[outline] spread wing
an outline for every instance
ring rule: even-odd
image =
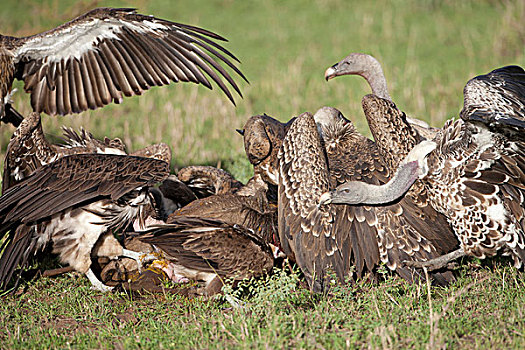
[[[65,209],[99,197],[109,197],[114,200],[135,189],[145,186],[151,186],[165,179],[169,173],[169,167],[168,163],[154,159],[117,155],[83,154],[64,157],[48,165],[41,167],[25,180],[10,188],[0,197],[0,218],[4,224],[16,222],[29,223],[48,217]]]
[[[311,114],[304,113],[295,120],[283,141],[279,156],[278,224],[281,245],[287,256],[293,257],[305,275],[313,291],[323,291],[325,284],[325,274],[331,267],[342,281],[344,279],[344,270],[345,263],[341,247],[338,247],[333,223],[335,219],[334,211],[331,206],[317,206],[318,200],[321,194],[329,190],[329,175],[327,162],[315,122]]]
[[[345,121],[343,125],[339,122],[330,128],[325,128],[325,143],[330,171],[332,189],[348,181],[361,181],[372,184],[379,185],[388,181],[388,171],[378,154],[377,149],[372,141],[361,135],[357,132],[350,122]],[[338,231],[337,240],[339,245],[349,256],[346,262],[355,264],[355,273],[358,278],[362,277],[365,272],[371,272],[380,261],[377,237],[379,220],[378,213],[381,209],[371,206],[333,205],[336,212],[335,225]]]
[[[414,270],[404,267],[403,260],[426,260],[432,257],[436,257],[454,248],[457,242],[444,216],[439,214],[428,205],[425,191],[417,191],[397,203],[386,206],[371,206],[337,205],[336,225],[338,229],[338,236],[344,249],[352,254],[352,260],[355,264],[357,277],[361,277],[364,271],[371,271],[381,261],[409,281],[413,279]],[[356,130],[346,125],[329,130],[325,130],[325,134],[332,186],[336,186],[349,181],[360,181],[376,185],[387,183],[391,174],[374,142],[359,134]],[[437,272],[434,276],[439,283],[445,283],[453,278],[449,272],[445,276]]]
[[[245,80],[244,74],[228,59],[238,60],[230,52],[215,42],[226,40],[220,36],[204,29],[138,14],[132,9],[99,8],[91,11],[71,21],[52,30],[16,41],[12,50],[17,68],[16,77],[24,81],[24,89],[31,94],[31,103],[34,111],[63,115],[98,108],[113,102],[120,103],[123,96],[139,95],[153,86],[167,85],[171,81],[191,82],[213,88],[208,78],[214,81],[234,104],[233,98],[225,81],[229,84],[242,96],[236,83],[222,64],[226,65]]]
[[[172,220],[170,224],[160,225],[139,238],[143,242],[153,244],[167,255],[169,259],[173,259],[176,263],[189,269],[218,274],[222,276],[233,277],[237,279],[248,278],[266,273],[273,267],[273,257],[271,249],[267,244],[256,237],[251,230],[238,225],[231,225],[219,220],[204,218],[178,216]]]
[[[478,76],[470,80],[466,85],[464,89],[464,106],[460,114],[461,118],[466,121],[477,122],[483,123],[493,130],[502,132],[507,135],[513,135],[522,141],[525,140],[523,133],[525,126],[525,71],[520,66],[507,66],[495,70],[485,75]]]

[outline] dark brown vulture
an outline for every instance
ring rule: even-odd
[[[415,199],[408,198],[384,207],[362,206],[317,205],[321,194],[347,181],[357,180],[376,185],[387,183],[390,174],[374,143],[357,132],[353,125],[336,109],[324,107],[313,116],[306,113],[295,119],[291,124],[281,124],[281,131],[286,135],[284,140],[257,140],[259,144],[273,144],[268,149],[280,151],[273,164],[268,164],[265,169],[275,169],[273,174],[268,174],[266,178],[277,179],[279,187],[279,238],[284,252],[299,264],[313,290],[320,291],[326,287],[325,274],[331,268],[342,281],[353,277],[352,269],[358,278],[367,272],[373,272],[381,261],[408,280],[412,280],[415,271],[403,265],[403,260],[426,260],[452,250],[457,244],[444,219],[428,206],[420,207]],[[453,278],[448,271],[434,275],[438,283],[445,283]],[[257,116],[261,126],[266,121],[276,129],[279,122],[266,116]],[[245,132],[245,144],[253,144],[251,137],[262,137],[258,133],[250,135]],[[441,242],[448,237],[450,242]]]
[[[268,186],[259,176],[255,176],[244,186],[229,192],[225,192],[194,200],[168,217],[165,224],[152,225],[145,235],[140,235],[134,239],[150,244],[161,254],[158,261],[153,262],[150,271],[146,270],[141,276],[123,287],[133,289],[146,289],[150,291],[162,291],[159,285],[162,278],[157,269],[163,270],[165,275],[176,282],[191,280],[204,281],[205,287],[192,292],[209,296],[219,292],[225,279],[232,279],[236,281],[246,278],[257,277],[270,271],[278,254],[275,244],[277,237],[277,206],[268,201]],[[183,179],[193,178],[204,179],[204,183],[211,184],[210,188],[220,188],[224,181],[229,182],[233,177],[220,169],[209,167],[185,168]],[[136,267],[129,260],[120,264],[113,262],[104,269],[103,275],[107,275],[113,281],[126,282]]]
[[[219,293],[226,279],[237,281],[263,275],[270,272],[274,265],[273,252],[269,244],[252,230],[243,226],[235,224],[230,224],[220,220],[202,217],[188,217],[179,215],[171,218],[170,223],[158,225],[139,238],[143,242],[151,244],[162,253],[165,266],[160,266],[170,279],[179,280],[185,278],[193,280],[204,281],[204,288],[197,293],[209,296]]]
[[[446,216],[460,242],[460,249],[440,259],[423,263],[410,263],[414,266],[425,266],[431,269],[439,268],[458,256],[468,255],[483,258],[494,255],[500,250],[512,256],[516,267],[521,267],[525,257],[525,142],[524,138],[525,116],[525,71],[519,66],[507,66],[471,79],[464,88],[464,106],[460,114],[461,120],[448,120],[433,140],[436,149],[429,153],[422,166],[425,176],[415,182],[407,195],[417,195],[423,191],[427,194],[429,203],[438,211]],[[403,158],[420,140],[417,133],[406,120],[405,114],[396,107],[392,102],[373,95],[363,97],[363,109],[381,154],[387,161],[389,169],[396,169]]]
[[[42,166],[27,178],[6,190],[0,198],[0,234],[4,241],[0,250],[2,254],[0,261],[0,288],[5,289],[12,278],[16,268],[25,266],[30,256],[50,243],[62,262],[68,264],[77,271],[85,273],[95,288],[102,290],[109,290],[97,278],[91,270],[91,255],[100,256],[128,256],[138,260],[141,254],[124,250],[113,236],[113,231],[127,226],[137,220],[143,227],[147,213],[145,209],[152,205],[148,192],[148,188],[165,179],[169,173],[169,164],[161,160],[123,155],[82,154],[63,157],[47,165]],[[93,249],[96,243],[101,241],[96,250]]]
[[[18,125],[23,118],[13,108],[10,101],[12,84],[15,78],[24,81],[24,90],[31,94],[31,104],[34,112],[52,115],[65,115],[102,107],[112,102],[120,103],[124,96],[139,95],[153,86],[167,85],[171,82],[191,82],[212,88],[209,78],[214,81],[234,104],[233,98],[225,81],[242,96],[236,83],[222,64],[227,66],[242,78],[247,79],[229,59],[237,60],[234,55],[216,42],[227,40],[222,37],[204,29],[136,13],[134,9],[122,8],[97,8],[56,28],[39,34],[21,38],[0,35],[0,120]]]

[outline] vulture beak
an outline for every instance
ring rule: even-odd
[[[245,131],[241,129],[236,129],[237,132],[242,136],[244,136]]]
[[[332,202],[332,192],[325,192],[319,197],[318,206],[329,204]]]
[[[335,77],[336,77],[337,69],[337,65],[339,64],[334,64],[334,65],[328,68],[325,72],[325,77],[326,81],[327,81]]]

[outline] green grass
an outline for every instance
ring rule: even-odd
[[[320,0],[315,1],[207,0],[177,1],[60,1],[3,0],[0,13],[1,34],[28,35],[56,26],[95,6],[134,6],[144,13],[205,27],[229,38],[227,46],[242,62],[240,67],[251,83],[240,83],[244,99],[236,98],[237,108],[229,103],[220,91],[180,84],[154,89],[137,98],[126,98],[124,103],[76,116],[57,118],[44,117],[44,129],[48,134],[60,135],[60,125],[84,127],[98,136],[120,137],[131,150],[162,141],[172,145],[174,167],[195,164],[220,164],[243,181],[250,177],[251,170],[245,157],[241,138],[233,129],[242,127],[249,116],[265,112],[282,120],[327,105],[339,108],[365,134],[369,135],[360,105],[360,98],[370,91],[361,78],[347,77],[325,82],[323,77],[325,69],[351,52],[359,51],[373,54],[382,62],[393,99],[407,113],[439,126],[448,118],[457,116],[462,104],[462,88],[469,78],[507,64],[525,65],[525,4],[522,0],[452,1],[419,0],[371,1]],[[74,274],[26,282],[19,295],[4,297],[0,305],[0,343],[2,348],[107,348],[290,348],[437,348],[445,345],[449,348],[524,348],[524,274],[506,266],[476,267],[471,264],[460,270],[458,281],[447,289],[432,288],[430,302],[426,284],[410,286],[393,276],[377,286],[362,282],[356,286],[341,287],[328,296],[313,296],[289,275],[278,274],[260,286],[252,284],[252,296],[243,310],[232,310],[222,301],[189,300],[178,296],[149,296],[103,295],[90,291],[86,278]],[[0,153],[5,152],[13,127],[0,125]],[[20,91],[15,98],[15,107],[25,114],[29,112],[29,97]]]
[[[336,286],[331,294],[324,296],[311,294],[299,283],[297,275],[278,270],[266,279],[253,282],[246,287],[251,297],[244,297],[247,293],[237,294],[245,303],[242,309],[233,309],[223,300],[188,299],[177,295],[151,295],[101,294],[91,291],[85,278],[76,274],[50,279],[39,279],[27,284],[25,290],[15,296],[4,297],[0,309],[0,339],[3,348],[46,348],[51,347],[98,348],[244,348],[419,348],[523,348],[525,344],[525,310],[524,275],[513,268],[497,264],[493,267],[470,264],[460,270],[458,282],[446,289],[433,287],[429,290],[425,283],[410,285],[396,277],[389,277],[378,285],[361,282],[354,286]]]

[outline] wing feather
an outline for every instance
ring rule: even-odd
[[[165,253],[169,259],[190,269],[211,273],[216,273],[225,277],[234,277],[236,280],[260,275],[269,271],[273,265],[273,257],[270,247],[253,234],[251,230],[239,225],[231,225],[214,219],[179,216],[172,219],[171,224],[160,225],[139,238],[142,242],[153,244]]]
[[[328,166],[314,119],[311,114],[304,113],[295,120],[283,141],[279,156],[279,218],[279,233],[281,244],[287,255],[294,256],[297,263],[305,275],[313,291],[322,291],[326,285],[325,274],[330,268],[339,273],[339,278],[344,281],[344,260],[337,241],[333,235],[333,228],[334,214],[331,206],[317,207],[318,197],[329,189],[329,177]]]
[[[93,154],[83,154],[64,157],[48,165],[41,167],[30,176],[18,184],[8,189],[0,198],[0,217],[4,223],[19,221],[26,223],[33,222],[50,216],[67,208],[98,197],[110,197],[115,200],[128,192],[142,186],[151,186],[167,177],[169,173],[169,167],[168,163],[154,159],[128,156]]]
[[[213,80],[233,103],[233,97],[225,81],[242,97],[240,90],[232,76],[223,66],[227,67],[247,82],[245,77],[232,61],[238,61],[234,55],[216,42],[226,40],[220,36],[203,29],[138,14],[132,9],[122,9],[100,8],[92,11],[52,30],[32,36],[19,39],[14,50],[15,61],[22,69],[20,76],[25,82],[24,89],[32,95],[32,105],[35,111],[61,115],[78,112],[110,103],[102,86],[106,84],[114,102],[120,102],[121,92],[126,96],[139,95],[152,86],[169,84],[169,80],[191,82],[213,88],[206,76]],[[50,101],[50,96],[55,89],[66,91],[67,87],[59,87],[69,82],[69,96],[57,94],[55,102]],[[102,98],[98,99],[87,86],[96,86]],[[69,97],[71,102],[60,102],[61,97]],[[62,76],[70,75],[67,81]]]
[[[461,118],[466,121],[477,123],[482,123],[494,131],[501,132],[508,136],[515,137],[523,141],[525,137],[523,136],[525,128],[525,71],[520,66],[507,66],[494,70],[487,74],[478,76],[470,80],[466,85],[464,89],[464,106],[460,114]]]

